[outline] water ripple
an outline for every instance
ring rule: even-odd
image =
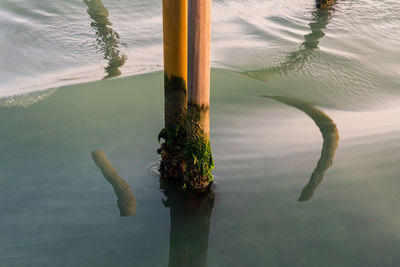
[[[338,1],[333,10],[323,12],[316,9],[314,0],[297,1],[259,0],[215,0],[213,6],[212,67],[234,70],[267,82],[268,87],[279,87],[283,94],[300,97],[316,104],[342,109],[370,107],[392,97],[398,97],[400,85],[400,54],[397,49],[400,45],[400,3],[394,0],[380,1],[365,0],[355,1]],[[87,69],[93,79],[101,79],[103,75],[104,57],[92,43],[96,38],[96,31],[90,28],[91,20],[87,13],[87,6],[80,0],[53,1],[3,0],[0,4],[0,96],[19,95],[35,84],[42,84],[37,90],[55,87],[60,82],[57,73],[63,73],[63,78],[78,77],[73,73]],[[161,1],[154,0],[116,1],[103,0],[104,7],[109,11],[109,20],[113,22],[113,30],[118,33],[123,50],[128,59],[120,69],[124,75],[147,72],[162,69],[162,34]],[[84,80],[74,79],[79,82]]]

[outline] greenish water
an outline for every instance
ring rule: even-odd
[[[244,72],[254,78],[267,81],[270,86],[274,85],[280,91],[275,95],[283,95],[306,99],[315,104],[342,109],[368,109],[375,108],[398,94],[400,86],[400,33],[400,3],[396,0],[375,1],[371,0],[344,1],[338,0],[332,11],[321,11],[316,9],[314,0],[247,0],[214,0],[212,16],[212,67]],[[0,5],[0,97],[8,97],[65,85],[99,79],[119,74],[130,75],[162,70],[162,33],[161,0],[67,0],[59,1],[1,0]]]
[[[400,142],[400,5],[398,1],[338,1],[332,10],[317,10],[314,1],[213,0],[212,74],[211,89],[211,142],[215,164],[213,190],[205,197],[189,197],[160,182],[157,168],[159,163],[157,135],[164,126],[162,49],[161,0],[104,0],[22,1],[1,0],[0,8],[0,266],[310,266],[397,266],[400,261],[400,208],[399,204]]]
[[[196,248],[200,237],[204,239],[202,249],[197,246],[198,256],[210,266],[393,266],[399,261],[400,237],[398,227],[400,220],[398,186],[400,135],[399,111],[395,108],[371,112],[354,112],[319,109],[302,101],[266,98],[265,84],[228,71],[214,70],[212,77],[211,139],[216,167],[215,171],[214,204],[193,221],[189,214],[187,220],[169,207],[165,207],[158,177],[155,171],[159,159],[156,153],[158,132],[163,125],[162,73],[157,73],[60,88],[45,100],[27,107],[14,106],[0,109],[2,128],[0,135],[0,177],[2,184],[0,191],[2,218],[0,222],[0,266],[167,266],[170,257],[169,248],[180,242]],[[101,148],[131,189],[137,201],[136,216],[121,217],[113,189],[93,161],[91,151]],[[336,148],[319,130],[336,122],[340,138],[333,166],[326,171],[323,181],[316,189],[312,198],[304,202],[297,201],[314,170],[318,169],[321,151],[325,146],[324,158]],[[173,220],[175,227],[184,224],[181,235],[171,230]],[[174,253],[172,261],[185,254]],[[190,234],[190,229],[198,229],[197,235]]]

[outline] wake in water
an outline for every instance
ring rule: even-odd
[[[241,72],[245,75],[259,80],[266,81],[272,76],[283,75],[293,71],[297,71],[304,67],[314,50],[318,49],[319,40],[326,35],[323,31],[329,23],[332,16],[332,10],[328,9],[323,9],[317,8],[313,13],[313,18],[311,23],[309,23],[310,28],[311,32],[304,36],[304,42],[300,45],[299,49],[295,51],[288,54],[283,62],[279,63],[278,65],[258,70]]]
[[[399,2],[391,0],[377,2],[372,0],[350,1],[338,1],[334,10],[315,9],[315,0],[294,1],[260,0],[243,1],[235,0],[213,0],[212,66],[236,71],[255,79],[268,82],[265,93],[302,98],[314,104],[337,109],[371,109],[392,99],[399,98],[400,79],[399,54],[400,39]],[[140,0],[102,1],[98,0],[34,1],[23,0],[19,1],[3,0],[0,4],[0,34],[1,38],[0,61],[0,98],[14,96],[61,86],[117,76],[143,73],[162,70],[162,30],[161,1],[151,0]]]
[[[48,90],[35,92],[27,93],[29,94],[17,95],[13,96],[4,98],[0,98],[0,107],[7,107],[18,106],[27,107],[36,103],[40,101],[42,101],[49,97],[54,93],[55,93],[57,89],[50,89]]]
[[[345,9],[349,8],[346,1],[340,4],[328,9],[315,8],[312,12],[312,18],[309,24],[309,33],[305,35],[299,49],[290,53],[279,63],[257,69],[238,72],[251,78],[268,83],[269,94],[277,94],[306,99],[314,104],[336,109],[359,110],[383,108],[394,99],[399,99],[399,92],[400,80],[395,73],[397,68],[390,68],[389,64],[379,68],[379,61],[373,61],[361,53],[363,44],[375,43],[371,40],[364,43],[359,40],[353,41],[340,40],[340,36],[346,33],[349,37],[356,36],[360,39],[364,38],[365,33],[361,27],[352,29],[352,24],[342,25],[338,28],[339,20],[350,22],[350,18],[343,18]],[[330,30],[330,37],[324,42],[336,44],[320,48],[321,39],[326,36],[325,30]],[[335,26],[327,27],[335,16]],[[344,41],[342,46],[334,43]],[[349,46],[353,46],[352,51],[348,51]],[[363,3],[369,9],[373,7]],[[379,52],[384,47],[380,46],[380,50],[374,50]],[[334,36],[331,31],[337,31]],[[389,21],[394,22],[391,17]]]

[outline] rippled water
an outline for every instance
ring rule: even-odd
[[[213,24],[212,57],[213,66],[237,71],[259,80],[266,81],[281,94],[305,98],[320,105],[343,109],[362,109],[374,107],[398,96],[400,84],[400,52],[400,4],[396,1],[387,0],[383,1],[362,0],[358,1],[337,1],[334,10],[327,11],[315,9],[315,2],[310,0],[300,1],[263,1],[259,0],[241,1],[213,1]],[[118,37],[115,51],[128,58],[120,69],[124,75],[162,70],[162,44],[161,1],[102,1],[103,9],[89,6],[83,1],[19,1],[3,0],[0,4],[1,45],[0,54],[0,96],[7,96],[54,87],[60,85],[98,79],[105,76],[104,69],[111,59],[100,43],[106,34],[94,26],[96,19],[93,12],[106,13],[110,28]]]
[[[161,1],[152,0],[54,1],[0,0],[0,212],[0,266],[379,266],[397,266],[400,259],[399,173],[400,147],[400,2],[392,0],[374,1],[370,0],[338,1],[332,10],[317,10],[314,1],[213,0],[212,76],[211,87],[211,140],[216,169],[214,190],[205,198],[190,198],[158,181],[157,134],[163,126]],[[119,75],[128,77],[108,79]]]

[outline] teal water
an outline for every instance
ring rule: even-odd
[[[396,1],[338,1],[333,11],[317,11],[313,1],[213,1],[213,22],[211,100],[211,141],[216,168],[213,173],[216,181],[209,199],[191,199],[160,183],[157,168],[159,161],[157,136],[164,123],[161,19],[161,1],[15,1],[1,0],[0,5],[0,212],[0,266],[397,266],[400,259],[399,163],[400,157],[400,57],[400,4]],[[114,168],[104,161],[102,150]]]
[[[356,112],[325,110],[325,116],[314,116],[323,111],[301,101],[265,98],[265,84],[228,71],[214,70],[212,77],[211,139],[216,167],[215,172],[214,205],[208,218],[209,233],[199,232],[208,242],[206,258],[207,266],[379,266],[394,266],[399,259],[399,198],[397,193],[400,153],[398,108],[373,112]],[[1,205],[2,210],[0,260],[1,266],[166,266],[169,260],[171,216],[169,208],[165,207],[156,168],[159,159],[156,153],[158,132],[163,125],[162,72],[140,76],[85,84],[61,88],[45,100],[28,107],[15,106],[1,109],[0,157]],[[120,175],[130,187],[137,201],[136,216],[121,217],[115,193],[94,162],[91,153],[95,148],[103,150]],[[321,183],[309,201],[297,202],[303,189],[318,169],[324,157],[328,168]],[[333,166],[329,166],[335,153],[334,139],[320,135],[324,124],[329,136],[332,123],[337,123],[340,137]],[[184,242],[194,245],[199,241],[188,234]],[[328,113],[336,122],[329,121]]]

